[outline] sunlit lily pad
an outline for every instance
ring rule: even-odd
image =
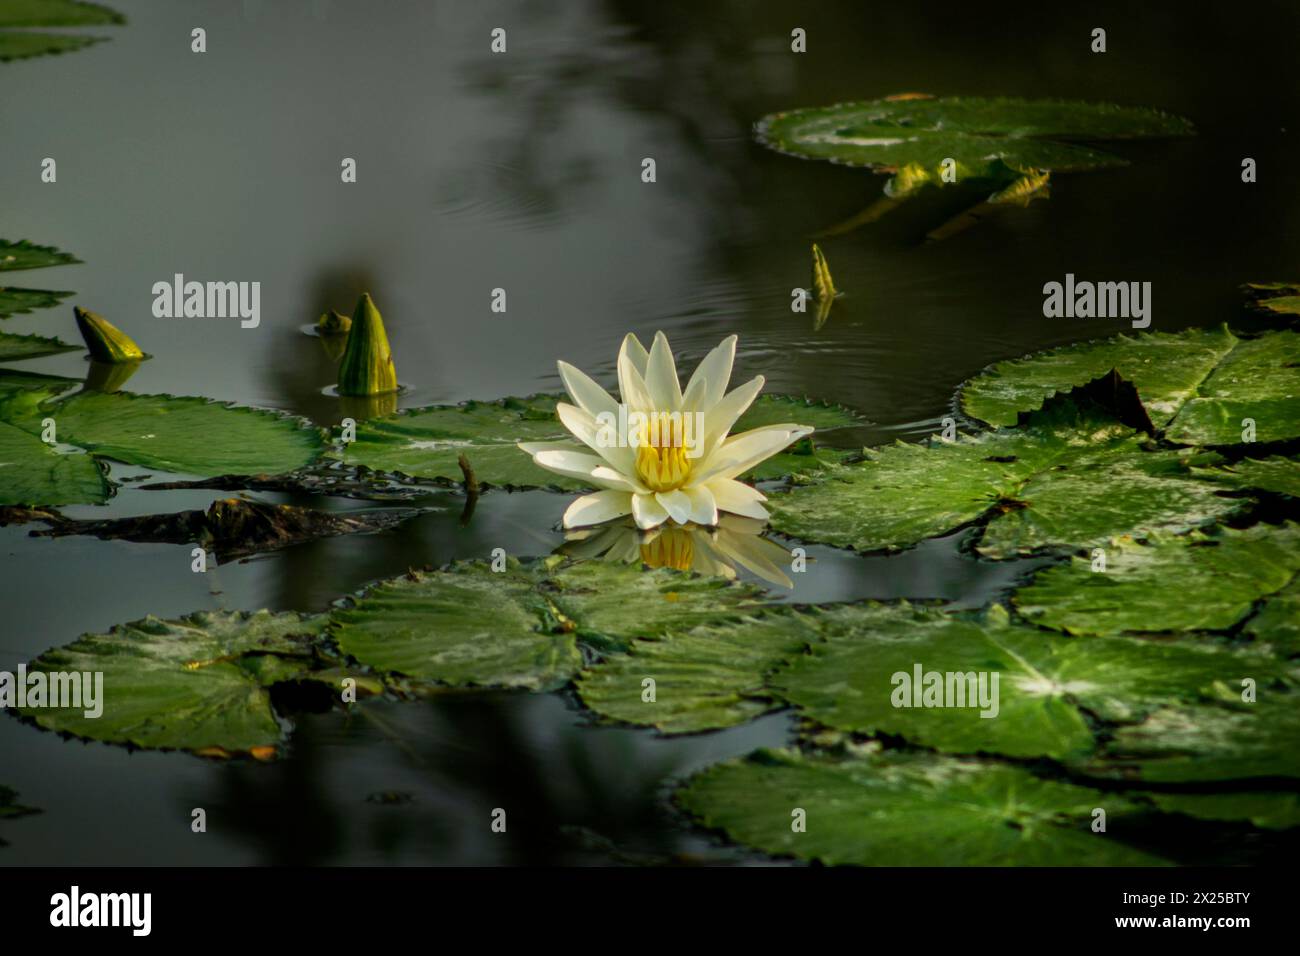
[[[1245,502],[1221,497],[1213,486],[1192,479],[1175,452],[1144,450],[1140,435],[1091,406],[1078,407],[1072,399],[1059,399],[1028,419],[1025,425],[946,441],[935,437],[922,444],[899,443],[870,451],[862,462],[831,469],[811,483],[769,497],[773,528],[798,538],[866,551],[905,547],[989,516],[978,549],[989,557],[1002,557],[1050,546],[1091,547],[1123,532],[1182,531],[1212,523],[1245,507]]]
[[[1087,755],[1095,744],[1089,720],[1132,721],[1170,700],[1195,699],[1199,690],[1249,675],[1261,680],[1281,670],[1269,657],[1226,650],[1211,642],[1164,643],[1124,638],[1073,640],[1009,623],[999,607],[984,620],[903,604],[849,606],[824,612],[826,639],[768,678],[770,687],[818,723],[841,730],[889,734],[949,752],[1063,757]],[[960,675],[926,693],[926,674]]]
[[[122,16],[107,7],[81,0],[7,0],[0,8],[0,28],[54,27],[118,24],[124,22]],[[9,29],[0,29],[0,61],[14,60],[51,53],[69,52],[100,41],[105,38],[84,35],[47,33]]]
[[[725,831],[730,838],[769,853],[834,865],[903,866],[1033,866],[1158,865],[1167,861],[1124,843],[1125,839],[1141,839],[1141,827],[1130,801],[1116,794],[1043,779],[1020,767],[924,754],[891,754],[840,759],[761,749],[748,757],[713,766],[690,779],[675,795],[676,803],[705,825]],[[1090,830],[1096,808],[1107,811],[1107,830],[1103,835]],[[805,813],[805,832],[795,832],[796,810]]]
[[[1094,380],[1113,369],[1135,385],[1152,421],[1170,441],[1188,445],[1233,445],[1247,440],[1245,418],[1255,421],[1254,442],[1280,441],[1300,436],[1300,333],[1287,330],[1265,332],[1257,338],[1242,339],[1222,327],[1218,329],[1125,336],[1068,346],[997,364],[967,383],[961,390],[962,409],[972,417],[998,425],[1014,424],[1019,413],[1039,408],[1048,397]]]
[[[1230,707],[1213,704],[1173,706],[1154,712],[1141,724],[1120,727],[1096,757],[1080,764],[1078,768],[1089,775],[1150,783],[1174,783],[1262,778],[1300,778],[1300,750],[1295,746],[1300,737],[1300,700],[1295,695],[1265,689],[1258,702]]]
[[[1067,172],[1126,165],[1124,159],[1078,143],[1190,135],[1194,130],[1188,121],[1156,110],[1063,100],[1031,100],[1004,98],[907,96],[792,110],[765,116],[755,127],[759,140],[773,149],[803,158],[820,159],[892,173],[911,166],[915,171],[909,179],[923,178],[938,184],[943,160],[954,159],[959,182],[972,178],[1004,178],[1006,171],[1045,170]]]
[[[576,681],[583,703],[602,716],[633,724],[655,727],[666,733],[690,733],[742,724],[780,705],[764,687],[764,675],[820,637],[807,615],[789,612],[747,618],[728,624],[702,626],[683,633],[669,633],[657,638],[635,640],[626,654],[615,654],[584,671]],[[649,699],[645,680],[653,679],[653,700]]]
[[[83,448],[95,456],[146,467],[199,475],[280,473],[294,470],[312,461],[323,447],[320,432],[301,420],[273,412],[237,407],[199,398],[83,391],[62,399],[40,401],[47,396],[39,388],[12,394],[0,407],[0,421],[35,436],[42,435],[46,419],[53,419],[57,443]],[[54,486],[43,492],[39,472],[22,481],[0,469],[0,500],[13,504],[44,505],[69,502],[52,500],[60,494]],[[102,494],[84,500],[102,501]]]
[[[587,489],[588,485],[537,467],[529,456],[516,447],[519,441],[576,443],[559,422],[555,412],[557,396],[541,395],[448,406],[430,406],[403,412],[399,415],[358,423],[355,439],[338,454],[346,463],[420,479],[457,484],[464,480],[458,457],[465,455],[482,485],[511,488],[543,487],[567,491]],[[840,406],[785,396],[760,396],[732,430],[733,434],[763,425],[793,421],[825,431],[861,423],[860,416]],[[744,478],[759,480],[818,470],[830,461],[839,461],[849,453],[797,445],[765,461]]]
[[[1093,571],[1090,557],[1074,557],[1068,564],[1041,571],[1032,584],[1016,592],[1013,599],[1021,614],[1032,622],[1076,634],[1218,630],[1230,628],[1249,614],[1255,601],[1286,586],[1300,569],[1300,525],[1290,523],[1280,526],[1262,524],[1240,531],[1226,528],[1213,535],[1154,535],[1148,544],[1120,538],[1106,547],[1106,571]]]
[[[284,740],[287,724],[272,706],[270,687],[276,683],[308,678],[317,661],[316,639],[325,624],[325,616],[307,617],[294,613],[206,611],[178,620],[147,619],[115,627],[106,634],[87,634],[71,645],[46,652],[27,671],[103,674],[102,715],[87,718],[84,696],[80,707],[28,707],[20,711],[44,728],[96,740],[148,748],[267,755]]]

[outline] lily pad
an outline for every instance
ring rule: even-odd
[[[699,626],[684,633],[670,632],[657,638],[633,640],[628,653],[611,656],[584,671],[577,679],[577,689],[585,705],[602,716],[632,724],[654,727],[668,734],[689,733],[740,725],[780,705],[764,687],[764,675],[821,637],[806,615],[797,613],[772,613],[725,624]],[[654,700],[647,700],[646,678],[654,680]]]
[[[80,392],[63,399],[40,401],[45,397],[39,389],[13,395],[0,408],[0,420],[34,435],[41,435],[44,419],[54,419],[57,442],[82,448],[96,456],[134,465],[205,476],[219,475],[235,471],[252,474],[289,472],[315,459],[323,445],[320,432],[303,421],[277,413],[234,406],[199,398],[121,393]],[[45,493],[31,475],[22,483],[0,470],[0,500],[15,504],[44,505],[56,503],[48,497],[57,493],[53,486]],[[100,495],[86,501],[103,500]]]
[[[1300,315],[1300,284],[1292,282],[1272,282],[1268,283],[1247,283],[1244,287],[1248,301],[1252,307],[1261,312],[1287,318]]]
[[[20,288],[12,288],[0,286],[0,319],[7,318],[12,315],[55,306],[62,300],[74,294],[70,291],[60,291]]]
[[[1236,489],[1249,490],[1258,490],[1300,498],[1300,461],[1279,456],[1274,456],[1263,459],[1247,459],[1219,468],[1192,469],[1195,475]]]
[[[51,246],[36,245],[26,240],[16,241],[0,240],[0,272],[21,270],[68,264],[76,264],[82,261],[69,254]],[[4,14],[0,12],[0,21],[4,20]]]
[[[62,341],[56,338],[33,335],[20,335],[0,333],[0,362],[21,360],[45,356],[70,351],[79,351],[80,347]]]
[[[1118,534],[1181,531],[1210,524],[1244,508],[1245,502],[1218,496],[1213,486],[1193,480],[1175,452],[1145,450],[1138,434],[1092,406],[1063,397],[1028,418],[1023,427],[918,444],[899,443],[868,452],[865,461],[830,469],[811,483],[768,497],[773,529],[799,538],[864,551],[905,547],[989,516],[978,550],[990,557],[1003,557],[1051,546],[1078,548],[1095,546]]]
[[[562,626],[539,591],[536,570],[513,561],[501,572],[493,572],[487,563],[461,563],[446,571],[420,572],[377,584],[331,615],[331,632],[341,650],[369,667],[456,686],[489,686],[551,689],[567,682],[583,663],[572,630]]]
[[[1124,159],[1077,143],[1191,135],[1194,129],[1188,121],[1156,110],[1064,100],[1028,100],[1011,98],[931,97],[912,95],[794,110],[768,115],[758,122],[755,133],[762,143],[783,153],[891,173],[907,169],[907,181],[913,189],[917,180],[940,183],[939,171],[945,159],[955,160],[957,179],[1015,179],[1014,173],[1032,170],[1079,171],[1126,165]],[[894,196],[910,190],[896,178]]]
[[[1281,654],[1290,655],[1300,654],[1300,576],[1296,576],[1286,587],[1267,597],[1254,615],[1243,626],[1242,632],[1257,641],[1269,645]]]
[[[25,27],[55,27],[118,24],[124,22],[122,16],[105,7],[81,0],[8,0],[0,9],[0,28]],[[80,35],[44,33],[5,29],[0,32],[0,61],[19,59],[50,53],[68,52],[100,41],[105,38]]]
[[[1195,794],[1191,793],[1151,793],[1151,801],[1165,812],[1179,813],[1200,819],[1231,822],[1244,821],[1263,829],[1281,830],[1300,826],[1300,793],[1259,791],[1261,792]]]
[[[1300,698],[1280,692],[1262,690],[1259,702],[1228,707],[1214,704],[1172,706],[1153,712],[1143,723],[1119,728],[1095,758],[1079,764],[1080,771],[1093,776],[1150,783],[1204,782],[1262,778],[1300,778],[1300,752],[1295,745],[1300,736]]]
[[[769,687],[820,724],[847,731],[890,734],[947,752],[1062,757],[1088,755],[1096,746],[1088,715],[1108,721],[1134,721],[1170,700],[1195,699],[1200,689],[1252,675],[1261,681],[1281,668],[1265,656],[1229,651],[1211,642],[1164,643],[1123,638],[1069,640],[1035,629],[1010,624],[999,606],[984,621],[905,604],[847,606],[827,612],[826,640],[770,677]],[[925,693],[929,674],[938,674],[933,698]]]
[[[16,242],[0,239],[0,272],[14,271],[80,263],[75,257],[50,246],[39,246],[24,240]],[[15,288],[0,285],[0,320],[16,314],[54,306],[74,292],[41,289]],[[41,38],[35,34],[15,34],[0,32],[0,60],[5,59],[4,52],[7,39],[13,37]],[[52,37],[57,41],[63,40],[93,42],[93,39],[72,37]],[[0,11],[0,21],[5,17]]]
[[[0,422],[0,505],[34,504],[55,505],[105,502],[111,493],[103,465],[89,455],[74,452],[69,453],[50,446],[31,433]]]
[[[1106,547],[1106,571],[1093,571],[1091,559],[1075,557],[1068,564],[1041,571],[1032,584],[1019,590],[1012,598],[1021,615],[1034,623],[1076,634],[1107,634],[1123,632],[1169,632],[1229,629],[1249,614],[1258,599],[1284,588],[1300,569],[1300,525],[1289,523],[1279,526],[1262,524],[1243,530],[1223,529],[1212,536],[1196,533],[1180,536],[1153,534],[1146,545],[1121,537]]]
[[[492,402],[473,401],[453,406],[431,406],[357,424],[356,439],[335,455],[351,465],[447,484],[459,484],[463,479],[458,457],[465,455],[482,485],[512,488],[544,487],[567,491],[586,489],[587,484],[538,468],[515,444],[521,441],[570,441],[572,437],[559,422],[555,412],[558,396],[540,395],[526,398],[507,398]],[[825,430],[861,423],[859,416],[839,406],[786,396],[760,396],[733,429],[733,433],[768,424],[795,421]],[[797,446],[762,463],[745,477],[755,480],[781,477],[795,472],[814,471],[849,453],[824,452]]]
[[[1217,329],[1125,336],[1068,346],[995,365],[963,386],[960,395],[963,410],[973,417],[999,426],[1015,423],[1018,413],[1038,409],[1049,396],[1085,384],[1113,370],[1135,385],[1152,420],[1168,440],[1184,445],[1229,445],[1243,443],[1244,419],[1254,419],[1256,442],[1280,441],[1300,436],[1300,333],[1288,330],[1270,331],[1251,339],[1238,338],[1225,327]]]
[[[807,755],[789,750],[760,750],[748,757],[716,765],[691,778],[674,796],[679,805],[706,826],[723,830],[734,840],[773,854],[837,865],[896,866],[1035,866],[1156,865],[1168,862],[1122,842],[1140,836],[1140,824],[1131,802],[1114,794],[1039,778],[1021,767],[925,754],[890,754],[846,759]],[[1091,831],[1094,808],[1106,809],[1108,828],[1104,835]],[[806,831],[794,832],[795,810],[806,813]]]
[[[176,620],[152,618],[114,627],[106,634],[87,634],[71,645],[47,652],[27,667],[30,682],[32,672],[102,674],[102,715],[87,718],[84,696],[79,707],[26,707],[19,711],[44,728],[96,740],[145,748],[176,749],[216,754],[250,753],[268,757],[284,739],[287,723],[273,709],[270,691],[272,684],[308,677],[317,661],[316,640],[326,622],[325,616],[307,617],[294,613],[207,611]]]

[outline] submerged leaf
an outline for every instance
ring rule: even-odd
[[[923,754],[892,753],[844,760],[789,751],[760,750],[745,758],[715,765],[691,778],[674,796],[677,803],[706,826],[724,830],[731,838],[769,853],[836,865],[897,866],[1035,866],[1154,865],[1167,862],[1124,843],[1142,836],[1132,803],[1115,794],[1039,778],[1021,767]],[[1106,807],[1108,830],[1103,838],[1090,831],[1096,807]],[[807,829],[792,826],[798,811],[803,813]]]
[[[40,812],[35,808],[24,806],[15,802],[17,795],[15,791],[0,784],[0,820],[11,819]],[[4,839],[0,837],[0,847],[8,845]]]

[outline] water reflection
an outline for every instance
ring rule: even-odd
[[[793,582],[781,568],[790,564],[791,553],[777,542],[764,536],[765,522],[724,513],[717,526],[707,527],[695,524],[675,525],[669,523],[642,532],[630,518],[568,532],[565,541],[556,551],[578,559],[596,559],[633,564],[640,563],[656,568],[664,567],[735,579],[739,570],[746,571],[771,584],[793,589]]]

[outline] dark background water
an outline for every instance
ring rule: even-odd
[[[66,306],[4,321],[4,330],[75,337],[71,303],[101,311],[154,355],[129,383],[131,391],[197,394],[294,411],[329,425],[340,419],[331,360],[299,327],[369,289],[385,316],[408,406],[557,389],[556,357],[608,380],[623,333],[665,331],[687,367],[726,334],[740,334],[737,376],[767,375],[768,388],[847,403],[873,422],[843,441],[911,440],[936,429],[958,384],[990,361],[1123,329],[1116,321],[1042,318],[1042,283],[1064,277],[1152,282],[1155,331],[1214,324],[1238,315],[1239,283],[1300,273],[1297,79],[1294,48],[1300,5],[1091,4],[1073,7],[837,2],[253,3],[118,1],[128,25],[97,30],[112,40],[74,54],[0,65],[0,236],[60,246],[85,264],[20,275],[18,284],[78,290]],[[0,779],[45,813],[4,825],[0,863],[632,862],[687,853],[703,859],[746,859],[683,826],[662,799],[674,775],[789,734],[783,714],[731,732],[675,741],[624,728],[593,729],[568,697],[495,695],[304,718],[285,759],[272,766],[230,765],[63,740],[13,720],[0,720]],[[1197,123],[1195,139],[1113,146],[1132,166],[1054,180],[1051,197],[937,244],[923,238],[952,208],[931,200],[823,245],[845,298],[820,332],[789,309],[790,288],[807,284],[809,237],[869,205],[883,181],[865,172],[775,155],[752,142],[751,123],[773,110],[917,90],[941,94],[1059,96],[1163,107]],[[550,552],[567,497],[539,493],[485,496],[467,528],[452,497],[394,534],[326,540],[194,576],[187,547],[28,537],[24,528],[0,528],[0,668],[118,622],[213,607],[317,610],[369,580],[502,547],[520,556]],[[860,558],[819,548],[793,599],[936,597],[977,605],[1000,593],[1025,567],[987,565],[958,553],[958,535],[894,557]],[[178,272],[197,280],[261,281],[261,327],[245,330],[234,320],[153,318],[151,285]],[[139,514],[206,506],[215,493],[123,491],[108,508],[67,509],[77,515]],[[81,378],[86,362],[72,352],[20,367]],[[414,795],[404,806],[370,804],[367,794],[397,789]],[[509,807],[509,836],[489,832],[489,813]],[[489,54],[489,30],[507,28],[508,54]],[[190,834],[190,808],[208,809],[209,833]],[[357,159],[358,183],[339,182],[341,158]],[[58,183],[39,182],[40,161],[57,158]],[[807,30],[808,53],[790,53],[790,29]],[[207,29],[208,53],[190,52],[192,27]],[[1108,30],[1108,53],[1089,52],[1095,26]],[[507,289],[508,313],[489,311],[494,287]],[[1258,160],[1258,183],[1239,180],[1245,156]],[[641,158],[656,159],[658,182],[641,183]]]

